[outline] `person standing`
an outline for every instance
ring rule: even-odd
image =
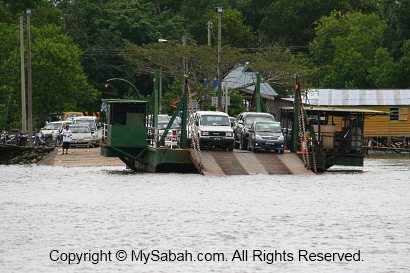
[[[63,140],[62,150],[62,154],[64,154],[64,150],[66,150],[66,154],[68,154],[68,150],[70,146],[70,144],[72,133],[70,129],[69,130],[69,125],[67,124],[64,129],[63,129],[61,133]]]

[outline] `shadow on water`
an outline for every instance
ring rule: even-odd
[[[105,170],[104,169],[105,173],[112,175],[122,175],[126,176],[130,175],[143,174],[142,172],[138,172],[127,169],[122,169],[124,170]]]
[[[366,173],[365,171],[356,169],[334,169],[332,170],[328,170],[322,174],[362,174]]]

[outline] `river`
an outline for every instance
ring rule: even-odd
[[[0,272],[256,272],[409,272],[410,264],[410,157],[367,158],[363,168],[342,168],[315,176],[270,175],[211,177],[189,174],[144,174],[132,173],[121,167],[105,167],[91,168],[43,166],[0,166]],[[169,261],[177,258],[184,261]]]

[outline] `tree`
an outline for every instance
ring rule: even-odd
[[[93,87],[89,85],[81,64],[81,52],[78,46],[74,45],[71,38],[61,34],[58,27],[52,25],[38,29],[33,28],[33,59],[32,63],[33,69],[33,110],[41,123],[50,112],[57,111],[80,110],[95,110],[97,100],[100,95]]]
[[[266,38],[268,43],[278,43],[288,45],[299,45],[297,46],[307,45],[313,39],[315,32],[314,25],[323,16],[327,16],[333,11],[339,11],[343,12],[354,11],[362,11],[366,12],[377,11],[377,5],[375,1],[371,0],[354,1],[344,0],[301,0],[297,1],[279,0],[273,0],[265,9],[264,16],[258,28],[259,34]]]
[[[397,87],[397,83],[398,83],[395,79],[395,74],[397,70],[397,64],[396,64],[386,48],[378,48],[375,53],[373,66],[368,69],[368,81],[373,87],[378,88],[390,88]]]
[[[381,3],[381,16],[386,19],[387,24],[387,28],[385,34],[385,45],[389,50],[393,57],[397,60],[402,56],[402,47],[405,40],[410,39],[410,22],[409,18],[410,10],[410,0],[397,0],[393,1],[389,0],[382,0]]]
[[[409,78],[410,72],[410,39],[404,42],[402,48],[402,56],[398,64],[397,75],[396,80],[397,78],[398,87],[401,88],[410,88],[410,76]]]
[[[183,72],[181,64],[183,56],[188,59],[188,71],[191,77],[192,90],[201,93],[203,88],[203,79],[211,80],[216,74],[217,55],[215,49],[207,46],[184,46],[172,44],[155,44],[140,46],[135,45],[131,43],[126,43],[127,50],[124,52],[124,56],[134,67],[135,74],[148,73],[152,76],[155,70],[162,67],[163,74],[167,77],[174,79],[180,79]],[[303,67],[295,61],[290,51],[277,48],[264,48],[263,50],[254,52],[244,52],[237,48],[225,46],[222,51],[222,75],[226,75],[235,65],[240,64],[250,63],[254,71],[260,72],[263,78],[283,94],[294,84],[291,80],[294,74],[303,70]]]
[[[378,60],[380,62],[375,64],[376,51],[382,46],[383,34],[387,24],[376,14],[364,14],[359,12],[355,12],[343,14],[339,12],[333,12],[330,16],[321,18],[316,29],[316,36],[311,45],[311,51],[312,57],[316,65],[320,67],[318,78],[322,79],[320,87],[349,88],[367,88],[376,86],[368,80],[382,76],[374,73],[386,73],[375,67],[380,66],[381,54],[386,55],[387,51],[379,51]],[[384,79],[385,84],[391,80]],[[383,59],[388,62],[388,56]]]
[[[20,102],[19,81],[19,58],[17,49],[19,29],[17,25],[9,25],[4,23],[0,23],[0,78],[0,128],[8,128],[13,127],[18,128],[17,119],[20,120],[19,116],[21,112],[19,109]]]
[[[234,47],[245,48],[249,47],[253,48],[257,47],[256,41],[257,40],[253,32],[251,27],[243,23],[243,18],[242,14],[239,10],[233,9],[225,9],[223,11],[221,20],[222,22],[222,39],[223,43]],[[213,24],[215,33],[217,28],[217,15],[215,11],[209,15]]]
[[[82,62],[92,84],[102,90],[106,80],[115,77],[127,79],[140,89],[144,89],[147,83],[144,79],[139,78],[134,74],[129,62],[118,54],[124,49],[124,39],[139,45],[158,42],[159,37],[171,40],[180,40],[185,32],[183,26],[183,18],[176,14],[172,14],[168,12],[158,11],[152,1],[124,1],[120,0],[102,1],[76,0],[78,1],[63,1],[58,4],[65,13],[66,31],[80,47],[84,52]],[[119,97],[128,96],[127,90],[117,89]]]
[[[32,26],[32,63],[33,117],[35,127],[41,126],[50,112],[69,110],[87,110],[93,108],[99,95],[95,89],[89,85],[80,63],[81,50],[73,44],[72,39],[62,34],[59,27],[51,25],[38,28]],[[18,45],[19,33],[19,25],[0,24],[0,38],[2,42],[0,48],[0,74],[5,76],[0,78],[0,101],[4,105],[0,105],[0,109],[3,119],[0,119],[1,127],[10,128],[14,127],[19,128],[21,123],[20,61],[20,57]]]

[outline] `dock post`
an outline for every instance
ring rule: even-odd
[[[153,115],[152,119],[153,121],[154,135],[154,139],[155,147],[159,146],[158,145],[158,135],[157,137],[158,131],[158,99],[159,73],[157,69],[155,72],[154,86],[154,90],[153,95],[154,96],[153,101]]]
[[[187,123],[188,115],[187,111],[188,111],[187,103],[187,99],[188,81],[186,76],[185,79],[185,88],[184,93],[182,97],[182,113],[183,113],[181,125],[181,132],[180,147],[183,148],[187,148]]]
[[[293,120],[291,136],[292,138],[292,152],[296,152],[298,149],[298,138],[299,128],[298,124],[299,120],[299,107],[302,107],[299,105],[301,93],[300,92],[300,85],[299,76],[300,75],[296,74],[296,83],[294,99],[294,103]]]

